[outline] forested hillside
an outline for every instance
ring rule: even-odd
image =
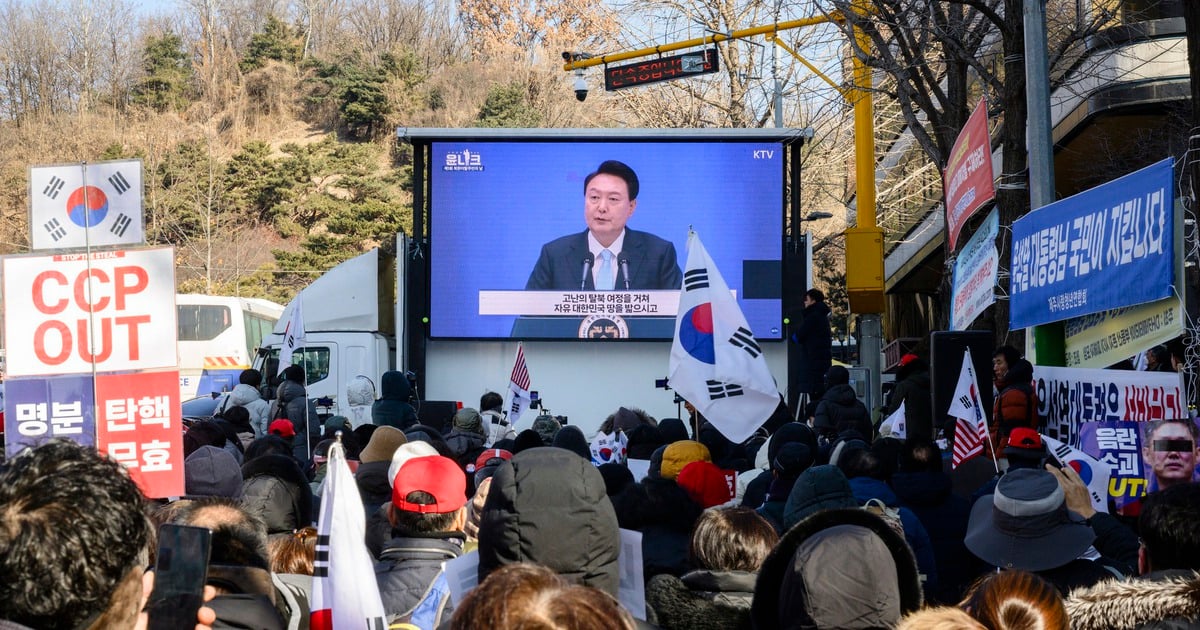
[[[771,121],[760,48],[731,44],[722,48],[725,74],[610,97],[597,88],[584,104],[574,100],[569,75],[561,71],[561,50],[612,50],[629,45],[629,26],[611,5],[574,0],[519,3],[508,0],[181,0],[175,3],[119,0],[38,2],[9,0],[0,5],[0,138],[0,254],[28,252],[28,168],[33,165],[130,158],[143,160],[147,241],[177,247],[179,291],[261,296],[284,301],[326,268],[371,247],[390,244],[393,233],[411,227],[410,148],[395,141],[396,127],[759,126]],[[837,201],[848,186],[840,167],[828,182],[806,183],[805,194]],[[812,106],[799,103],[787,115],[796,127],[815,117]],[[758,15],[737,15],[738,20],[761,20]]]

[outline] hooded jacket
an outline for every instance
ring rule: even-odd
[[[1094,630],[1175,629],[1196,628],[1200,619],[1200,572],[1174,570],[1153,573],[1137,578],[1107,581],[1071,592],[1065,603],[1074,630]]]
[[[372,411],[373,424],[384,426],[391,426],[405,430],[418,423],[417,415],[414,409],[408,402],[412,393],[408,380],[403,372],[393,370],[383,373],[381,380],[380,399],[373,404]]]
[[[216,408],[218,414],[231,406],[239,406],[245,408],[250,413],[250,422],[255,438],[266,436],[269,421],[270,403],[262,398],[258,390],[251,385],[239,383],[219,401]]]
[[[313,522],[313,496],[307,480],[294,460],[284,455],[265,455],[246,462],[242,467],[243,485],[242,503],[246,511],[264,520],[269,534],[290,533],[297,529],[308,526]]]
[[[777,629],[870,628],[891,628],[905,614],[920,608],[922,602],[921,587],[914,557],[903,537],[881,518],[865,510],[852,508],[826,510],[814,514],[794,527],[786,534],[764,562],[758,576],[751,611],[753,627],[759,630]]]
[[[606,494],[603,478],[590,462],[573,453],[554,447],[540,447],[522,451],[496,470],[482,513],[479,532],[479,581],[501,566],[519,562],[543,564],[571,581],[599,588],[616,597],[619,580],[618,559],[620,544],[617,520]]]
[[[857,399],[854,388],[848,384],[836,384],[828,388],[818,403],[814,414],[813,427],[820,429],[832,429],[839,433],[849,429],[855,430],[869,442],[874,434],[869,412],[863,403]]]
[[[695,570],[679,577],[664,574],[655,576],[647,584],[645,593],[647,606],[648,622],[666,630],[750,630],[750,611],[757,574],[752,572]]]
[[[490,409],[481,412],[481,418],[484,429],[487,434],[484,444],[486,447],[490,447],[500,440],[509,439],[515,439],[516,433],[511,427],[508,420],[499,409]]]
[[[1030,383],[1033,377],[1031,364],[1022,358],[1014,363],[1002,379],[996,381],[996,387],[999,393],[993,404],[993,414],[989,428],[990,435],[995,436],[997,445],[1006,443],[1009,432],[1015,427],[1026,427],[1036,430],[1039,424],[1037,395]]]

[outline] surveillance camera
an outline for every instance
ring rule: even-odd
[[[588,85],[585,79],[581,75],[577,75],[573,87],[577,100],[583,102],[587,98],[588,92]]]

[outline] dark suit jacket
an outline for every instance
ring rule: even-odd
[[[674,244],[646,232],[626,229],[622,250],[617,258],[628,258],[629,286],[630,290],[680,290],[682,276],[677,260]],[[594,290],[594,281],[590,272],[583,278],[583,265],[588,256],[587,230],[556,239],[543,246],[535,267],[526,284],[526,290]],[[625,288],[624,270],[619,269],[615,286],[619,291]]]

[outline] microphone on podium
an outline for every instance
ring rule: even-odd
[[[588,277],[591,273],[594,262],[594,255],[589,251],[582,262],[582,272],[580,290],[586,290],[586,283]]]
[[[624,285],[625,290],[630,290],[629,258],[623,255],[619,257],[619,268],[623,277]]]

